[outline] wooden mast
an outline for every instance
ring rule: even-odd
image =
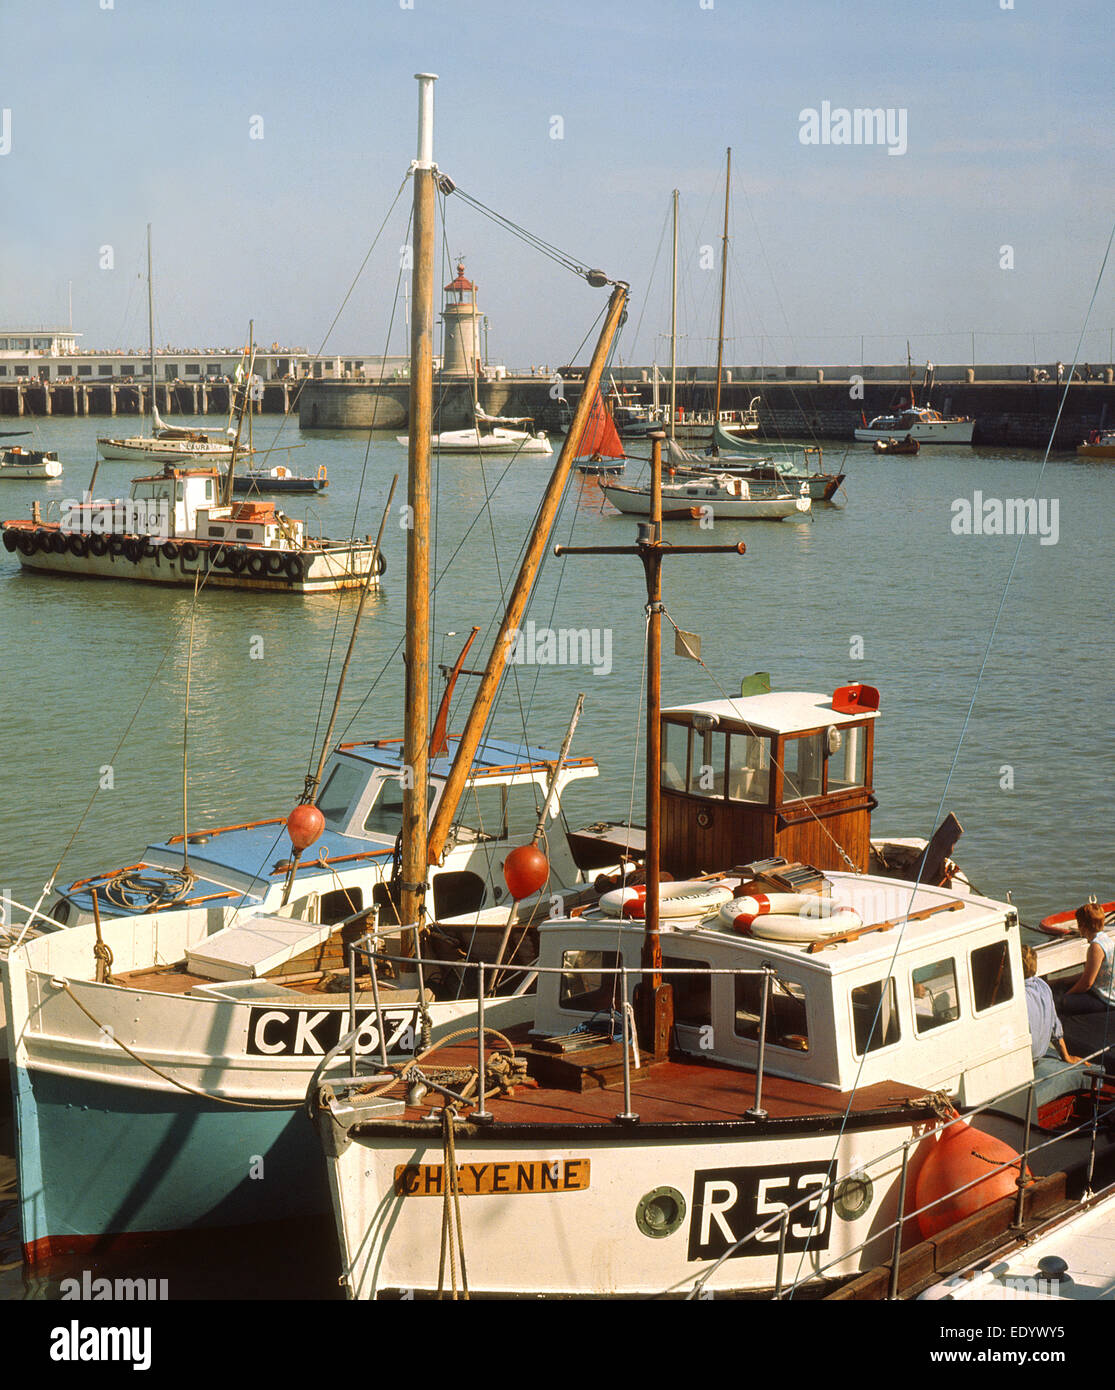
[[[646,738],[646,869],[644,935],[641,964],[644,977],[639,994],[639,1027],[644,1047],[657,1058],[666,1055],[673,1023],[672,987],[662,984],[662,960],[660,934],[660,865],[661,823],[660,798],[661,762],[661,616],[663,611],[661,576],[662,559],[669,554],[745,554],[745,544],[718,546],[676,546],[664,544],[661,537],[661,471],[662,431],[652,432],[650,521],[639,525],[637,544],[632,547],[555,547],[555,555],[637,555],[642,562],[646,578],[648,629]]]
[[[676,403],[676,348],[677,326],[677,269],[678,247],[678,204],[679,194],[676,188],[673,192],[672,272],[671,343],[671,372],[670,405],[668,433],[671,439],[675,439]]]
[[[495,639],[429,832],[428,863],[436,863],[442,853],[512,645],[522,619],[550,531],[555,520],[573,460],[577,455],[615,334],[622,319],[627,299],[627,285],[619,281],[613,290],[576,410],[547,488],[498,633]],[[601,273],[593,271],[586,278],[596,287],[609,283]]]
[[[422,924],[427,878],[429,703],[430,440],[432,425],[435,217],[436,166],[433,160],[433,86],[437,75],[421,73],[415,75],[420,87],[418,151],[413,170],[413,199],[414,253],[412,279],[411,361],[408,428],[408,506],[405,680],[404,777],[398,917],[403,924]],[[414,936],[403,940],[404,954],[414,950]]]
[[[719,420],[721,396],[726,290],[729,207],[731,163],[731,150],[728,146],[724,209],[724,221],[722,241],[722,257],[717,356],[714,419],[712,439],[714,452],[718,452],[716,445],[716,430]]]
[[[149,222],[146,229],[147,235],[147,263],[149,334],[149,347],[151,390],[151,434],[154,439],[155,433],[156,386],[156,367],[154,337],[152,270],[151,225]]]

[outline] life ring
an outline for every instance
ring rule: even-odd
[[[291,580],[296,582],[301,581],[304,575],[304,566],[302,558],[297,555],[290,555],[285,558],[284,566],[286,574]]]
[[[5,547],[11,554],[18,548],[19,538],[13,531],[5,530],[3,533],[3,543]]]
[[[251,553],[247,561],[247,570],[250,575],[257,578],[265,576],[268,571],[268,560],[266,555],[258,551]]]
[[[78,557],[84,557],[88,552],[89,544],[86,538],[79,533],[75,533],[70,535],[68,546],[71,553]]]
[[[730,901],[732,891],[722,885],[704,880],[659,883],[659,916],[665,918],[704,916]],[[642,919],[645,915],[646,886],[626,886],[601,895],[598,906],[608,915]]]
[[[182,560],[188,562],[192,562],[197,560],[199,552],[197,546],[191,542],[184,543],[179,551],[173,542],[168,542],[163,551],[171,558],[180,553]]]
[[[100,557],[104,556],[108,549],[108,542],[104,535],[95,533],[89,537],[89,553],[95,557]]]
[[[745,935],[754,935],[764,939],[797,942],[812,942],[840,932],[853,930],[863,926],[862,918],[851,909],[813,894],[755,894],[733,899],[720,908],[719,917],[724,924]]]

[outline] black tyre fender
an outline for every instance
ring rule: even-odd
[[[108,549],[108,542],[104,536],[100,534],[92,534],[89,539],[89,552],[92,556],[97,557],[104,556]]]
[[[69,539],[68,546],[71,553],[78,557],[83,557],[88,553],[89,545],[88,539],[80,534],[72,534]]]
[[[174,542],[169,542],[164,548],[165,553],[172,558],[180,553],[183,560],[191,563],[197,560],[199,552],[198,547],[191,542],[187,542],[182,545],[180,550]]]
[[[34,533],[22,532],[17,536],[17,544],[21,554],[25,556],[29,556],[35,553],[37,545]]]
[[[303,579],[305,571],[305,567],[302,557],[298,555],[290,555],[285,558],[284,563],[285,572],[291,580],[297,582]]]
[[[110,555],[115,558],[123,554],[125,550],[126,544],[124,537],[117,535],[113,535],[108,538],[107,548]]]
[[[49,548],[53,553],[61,555],[68,549],[68,537],[60,531],[54,531],[49,534],[48,541]]]
[[[386,558],[381,551],[377,551],[375,561],[374,571],[377,576],[381,576],[386,572],[387,566]]]
[[[264,577],[269,572],[268,557],[260,552],[254,552],[249,555],[246,568],[249,575],[258,578]]]
[[[15,552],[18,546],[18,537],[15,532],[8,530],[4,530],[3,535],[3,544],[10,554]]]
[[[246,565],[249,557],[246,548],[242,547],[234,547],[227,557],[227,566],[231,573],[238,574],[242,572]]]

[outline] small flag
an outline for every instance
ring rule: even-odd
[[[743,679],[740,693],[742,698],[771,692],[770,676],[769,672],[757,672]]]
[[[698,661],[701,659],[701,637],[697,634],[686,632],[680,629],[675,629],[675,655]]]

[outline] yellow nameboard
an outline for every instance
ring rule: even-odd
[[[457,1185],[461,1196],[493,1194],[519,1195],[523,1194],[585,1190],[590,1186],[590,1159],[584,1158],[534,1162],[469,1163],[458,1166]],[[398,1165],[394,1172],[395,1195],[403,1197],[443,1196],[444,1165],[422,1165]]]

